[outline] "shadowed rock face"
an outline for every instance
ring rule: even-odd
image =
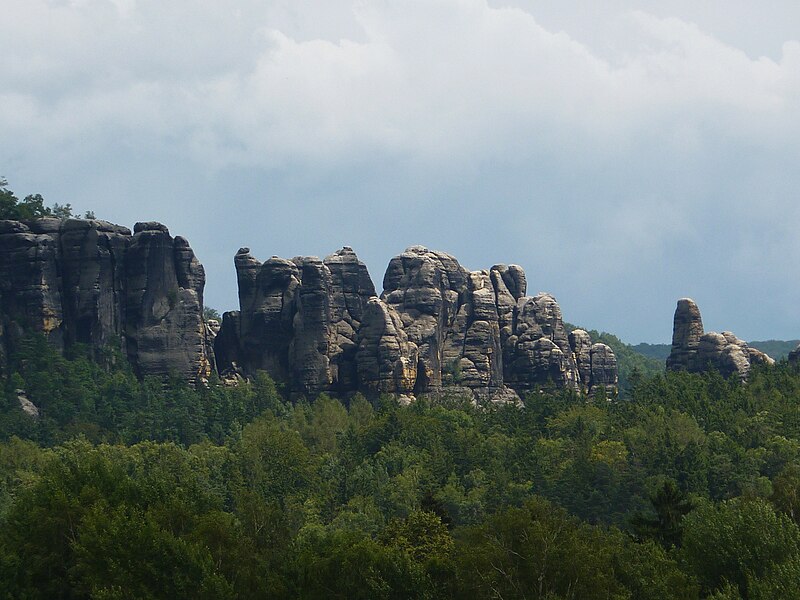
[[[62,349],[79,342],[99,351],[109,345],[119,346],[140,375],[165,375],[174,373],[190,381],[209,375],[213,358],[208,353],[207,329],[202,319],[202,295],[205,279],[203,269],[185,239],[171,237],[166,227],[157,223],[137,223],[133,236],[127,228],[97,220],[45,218],[29,222],[0,221],[0,345],[3,362],[26,332],[43,333],[57,347]]]
[[[713,332],[704,333],[702,321],[699,309],[694,301],[688,298],[679,300],[674,317],[673,337],[671,353],[667,360],[667,369],[674,371],[700,372],[710,369],[717,370],[727,377],[733,375],[745,380],[752,365],[766,363],[771,364],[775,361],[764,353],[749,346],[730,332],[717,333]]]
[[[125,257],[126,322],[125,327],[128,356],[141,374],[167,375],[174,373],[189,381],[209,376],[212,364],[207,353],[206,329],[203,319],[202,295],[205,282],[204,269],[183,237],[171,237],[166,227],[158,223],[137,223]]]
[[[793,364],[797,364],[800,363],[800,344],[794,350],[789,353],[788,357],[788,361]]]
[[[384,279],[384,292],[378,299],[366,268],[348,247],[321,261],[314,257],[297,257],[290,261],[275,257],[261,264],[243,248],[234,258],[239,281],[240,311],[224,314],[222,329],[216,339],[216,356],[221,370],[234,369],[251,376],[258,368],[289,379],[294,393],[312,395],[325,391],[347,394],[359,390],[369,395],[392,393],[407,397],[417,394],[441,394],[445,388],[472,391],[476,400],[518,400],[517,392],[526,392],[548,383],[591,393],[600,385],[613,392],[617,382],[616,360],[610,348],[601,344],[592,345],[586,332],[573,332],[574,343],[567,335],[557,302],[548,294],[526,297],[526,277],[521,267],[500,265],[481,271],[467,272],[453,256],[414,245],[390,261]]]
[[[368,301],[359,332],[359,342],[356,356],[357,372],[360,390],[369,395],[388,393],[409,396],[413,394],[417,376],[418,358],[418,349],[405,332],[399,315],[396,310],[377,297],[373,297]]]
[[[234,364],[249,376],[262,369],[281,379],[290,380],[292,392],[314,396],[323,391],[346,393],[357,389],[356,355],[358,348],[358,332],[370,298],[375,297],[375,290],[365,266],[350,248],[345,248],[322,260],[315,257],[297,257],[291,260],[274,257],[262,263],[251,256],[246,247],[236,254],[235,263],[239,285],[240,312],[224,314],[222,329],[216,343],[219,366],[224,371]]]

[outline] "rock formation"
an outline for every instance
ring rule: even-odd
[[[365,265],[348,246],[322,260],[316,257],[271,258],[261,263],[244,247],[234,255],[240,308],[224,314],[221,322],[203,320],[204,271],[185,238],[172,236],[162,223],[137,223],[133,231],[104,221],[45,218],[28,222],[0,221],[0,368],[25,334],[41,333],[60,350],[82,343],[99,354],[110,346],[118,347],[139,375],[177,375],[190,383],[207,378],[214,369],[231,385],[263,369],[288,385],[292,394],[313,397],[323,392],[345,395],[359,391],[372,396],[387,392],[408,399],[420,394],[470,393],[476,401],[518,401],[520,395],[547,385],[593,393],[597,388],[616,388],[616,359],[608,346],[592,344],[587,333],[577,330],[568,335],[556,300],[548,294],[526,295],[526,276],[519,266],[494,265],[491,269],[469,272],[451,255],[414,245],[390,261],[384,279],[384,290],[379,298]]]
[[[674,371],[700,372],[710,369],[717,370],[727,377],[735,374],[739,378],[746,379],[752,365],[766,363],[771,365],[775,361],[764,353],[749,346],[730,332],[718,333],[714,332],[704,333],[700,311],[692,299],[684,298],[678,301],[674,317],[672,348],[671,353],[667,360],[667,369]]]
[[[345,394],[359,390],[369,395],[391,393],[406,397],[418,394],[440,394],[445,390],[462,389],[471,392],[476,400],[508,400],[547,384],[593,393],[601,387],[614,391],[617,383],[616,360],[611,349],[601,343],[592,345],[587,333],[578,330],[568,337],[556,299],[547,294],[526,297],[526,277],[520,266],[497,265],[488,270],[468,272],[453,256],[415,245],[391,260],[384,277],[384,291],[379,299],[365,266],[348,247],[322,260],[315,257],[297,257],[291,260],[274,257],[260,264],[244,247],[235,256],[241,310],[226,313],[214,347],[220,370],[252,375],[261,368],[289,382],[293,393],[313,396],[323,391]]]
[[[98,351],[110,345],[119,347],[140,375],[161,375],[176,374],[191,382],[210,373],[214,356],[209,353],[208,331],[202,317],[203,305],[204,271],[185,239],[171,236],[165,226],[157,223],[136,223],[133,236],[127,228],[98,220],[44,218],[28,222],[0,221],[0,364],[4,364],[20,338],[29,333],[43,333],[59,350],[80,342]]]
[[[313,396],[324,391],[342,393],[353,391],[357,386],[356,356],[359,343],[357,334],[370,299],[376,295],[366,267],[348,247],[322,260],[316,257],[297,257],[291,260],[274,257],[262,263],[251,256],[248,248],[241,248],[234,259],[239,285],[240,311],[225,313],[220,333],[215,344],[218,363],[223,371],[235,366],[249,376],[261,368],[281,380],[290,381],[292,392]]]
[[[788,362],[794,364],[800,363],[800,344],[795,349],[788,354]]]

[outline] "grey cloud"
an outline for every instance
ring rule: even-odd
[[[684,295],[696,295],[707,319],[749,337],[798,337],[800,317],[793,304],[800,287],[787,281],[787,265],[799,263],[796,161],[800,154],[800,43],[788,39],[759,55],[757,38],[739,39],[726,19],[686,4],[613,2],[594,26],[561,3],[492,3],[476,0],[206,2],[135,0],[54,2],[13,0],[0,27],[0,52],[14,60],[4,61],[0,94],[0,165],[16,191],[41,191],[51,201],[69,201],[121,222],[157,217],[188,236],[209,270],[208,300],[225,309],[236,305],[231,257],[239,245],[250,245],[259,256],[327,253],[342,244],[352,245],[367,261],[378,285],[389,257],[415,242],[451,251],[473,269],[503,261],[523,263],[534,288],[555,292],[569,320],[619,333],[629,339],[668,339],[673,300]],[[742,311],[741,298],[752,296],[759,289],[759,310]]]

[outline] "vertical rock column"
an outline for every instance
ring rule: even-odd
[[[60,221],[55,218],[27,223],[12,221],[0,221],[0,320],[0,359],[4,365],[23,335],[30,332],[40,333],[48,336],[56,347],[62,349],[64,341],[64,318],[62,303],[59,262],[60,258],[59,233]]]
[[[159,223],[136,223],[125,261],[126,285],[126,333],[128,357],[140,374],[165,376],[173,374],[190,381],[209,376],[211,367],[206,347],[206,332],[203,320],[202,292],[205,281],[204,271],[185,239],[178,237],[173,239],[165,226]]]
[[[64,222],[61,227],[61,267],[67,344],[82,343],[99,350],[109,345],[119,345],[124,342],[125,318],[125,256],[131,240],[131,232],[126,228],[103,221],[71,219]]]
[[[694,369],[694,363],[701,339],[704,333],[701,315],[698,306],[691,298],[683,298],[678,301],[674,315],[672,345],[671,353],[667,360],[667,369],[675,371],[685,371]]]
[[[455,258],[445,253],[433,251],[421,246],[412,246],[390,261],[384,278],[382,299],[397,311],[410,341],[418,347],[419,353],[416,392],[424,393],[441,388],[442,382],[442,371],[445,361],[445,341],[450,334],[463,337],[464,332],[454,327],[457,314],[467,290],[468,273]],[[451,351],[447,359],[452,360],[456,358]]]

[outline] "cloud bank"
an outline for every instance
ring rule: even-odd
[[[228,309],[236,304],[230,256],[240,244],[266,255],[327,252],[346,242],[366,258],[378,285],[389,256],[418,241],[453,252],[471,269],[502,261],[525,265],[533,288],[555,292],[568,320],[613,331],[631,340],[668,338],[675,298],[695,295],[710,327],[733,328],[746,337],[800,337],[799,285],[788,280],[800,256],[800,209],[795,207],[800,153],[800,42],[787,39],[776,57],[754,56],[685,19],[624,8],[613,16],[615,43],[602,50],[567,31],[544,27],[533,9],[489,5],[485,0],[379,0],[367,2],[157,2],[149,0],[13,1],[0,25],[0,52],[7,58],[0,69],[0,171],[20,193],[44,190],[49,201],[67,200],[123,222],[155,216],[188,235],[209,272],[209,299]]]

